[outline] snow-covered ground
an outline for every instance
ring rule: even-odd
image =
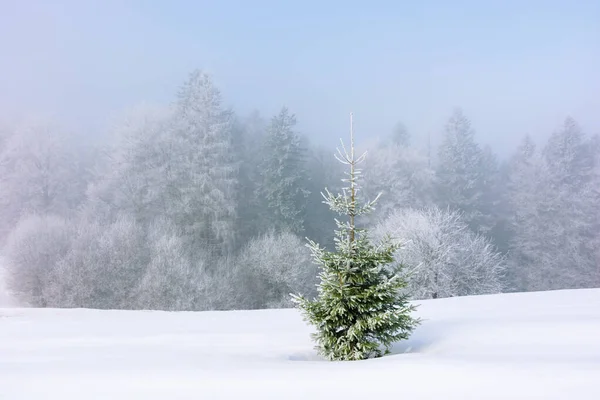
[[[308,399],[514,399],[600,399],[600,293],[600,289],[455,298],[421,302],[418,314],[425,320],[409,341],[396,346],[394,356],[358,362],[334,363],[319,360],[312,348],[308,328],[295,310],[187,313],[0,308],[0,399],[78,399],[148,399],[174,400],[179,399]]]

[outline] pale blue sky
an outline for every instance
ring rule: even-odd
[[[454,106],[461,106],[473,122],[481,140],[505,154],[525,132],[540,138],[551,132],[568,115],[574,116],[589,133],[600,133],[600,0],[556,1],[379,1],[357,2],[318,1],[68,0],[0,0],[0,114],[54,113],[85,132],[96,132],[116,113],[141,101],[165,103],[173,100],[178,86],[193,68],[202,67],[213,73],[228,103],[242,113],[258,108],[265,116],[274,113],[284,104],[297,114],[301,130],[328,144],[347,132],[348,112],[355,112],[360,137],[387,135],[396,121],[403,121],[414,136],[438,135]]]

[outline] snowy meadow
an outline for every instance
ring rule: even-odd
[[[173,107],[137,107],[114,127],[114,143],[103,147],[79,147],[55,125],[40,121],[6,129],[0,145],[2,254],[0,305],[20,307],[0,309],[0,394],[2,399],[157,398],[361,398],[387,395],[414,398],[532,399],[597,398],[600,394],[594,382],[600,371],[600,288],[600,209],[600,140],[585,135],[571,118],[558,128],[539,152],[527,136],[512,157],[502,161],[476,141],[470,120],[458,109],[449,118],[436,157],[411,145],[410,135],[401,125],[382,141],[367,143],[360,184],[355,186],[353,160],[348,182],[329,150],[313,145],[296,127],[296,116],[285,107],[267,122],[257,113],[242,118],[222,105],[221,95],[211,76],[197,69],[181,87]],[[337,362],[323,359],[362,359],[377,355],[376,343],[391,344],[391,356],[363,361]],[[364,216],[356,201],[368,204],[381,193],[373,211]],[[321,190],[346,193],[342,197],[330,194],[324,205]],[[310,337],[318,325],[320,352]],[[292,293],[297,301],[308,321],[292,305]]]
[[[425,319],[410,339],[395,346],[392,355],[383,358],[351,362],[327,362],[318,357],[309,338],[311,328],[303,322],[296,309],[211,312],[108,311],[83,309],[0,309],[0,397],[4,400],[39,399],[199,399],[320,399],[333,398],[356,399],[373,398],[442,399],[598,399],[600,388],[597,382],[600,371],[600,289],[573,290],[462,297],[421,301],[416,315]]]
[[[0,0],[0,285],[0,400],[329,399],[600,399],[600,89],[598,31],[599,2],[387,2],[385,7],[369,2],[136,1]]]

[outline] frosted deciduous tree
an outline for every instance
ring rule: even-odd
[[[405,266],[409,279],[408,291],[414,298],[422,299],[498,293],[503,290],[502,280],[505,269],[505,258],[497,252],[488,239],[471,231],[462,220],[459,212],[444,210],[434,207],[421,210],[413,209],[401,209],[394,212],[374,229],[374,238],[382,239],[389,235],[400,242],[401,246],[395,253],[395,264],[391,264],[393,270],[396,265]]]
[[[61,286],[58,295],[58,300],[63,307],[84,307],[104,309],[116,309],[131,308],[135,301],[136,290],[150,260],[148,245],[144,232],[131,216],[119,216],[114,223],[106,225],[93,221],[79,220],[68,254],[58,262],[56,269],[57,279]]]
[[[57,278],[57,264],[68,252],[70,248],[73,232],[71,224],[61,217],[46,215],[33,215],[23,218],[11,233],[3,250],[6,270],[6,285],[19,304],[39,307],[54,306],[58,305],[56,294],[61,282]]]
[[[6,271],[5,262],[0,257],[0,307],[6,307],[11,306],[15,304],[9,291],[6,281]]]
[[[177,230],[167,222],[158,220],[152,224],[147,235],[149,261],[142,274],[138,285],[135,289],[135,308],[162,310],[204,310],[209,308],[210,300],[207,286],[210,285],[209,278],[206,272],[206,264],[208,260],[208,254],[203,257],[195,257],[192,261],[185,250],[184,242],[177,235]]]
[[[279,233],[272,231],[250,241],[241,252],[237,260],[237,264],[244,269],[245,280],[248,299],[246,306],[253,308],[274,308],[289,307],[293,305],[288,294],[294,292],[304,293],[311,298],[316,294],[315,286],[317,282],[317,269],[311,258],[310,251],[299,237],[289,232],[283,232]]]
[[[259,189],[260,196],[266,204],[267,208],[265,216],[270,226],[280,230],[289,230],[298,234],[304,231],[304,221],[306,214],[306,204],[309,193],[307,189],[307,177],[305,169],[306,150],[301,146],[300,136],[293,130],[297,120],[294,115],[289,113],[288,109],[284,107],[277,116],[273,117],[268,128],[263,154],[264,158],[261,165],[262,179]]]
[[[0,156],[0,214],[1,226],[0,239],[6,236],[10,230],[20,219],[28,214],[49,214],[65,216],[71,213],[84,199],[84,193],[76,189],[84,187],[76,183],[82,178],[76,174],[76,155],[69,147],[67,138],[55,124],[45,121],[36,121],[17,127],[7,139]]]

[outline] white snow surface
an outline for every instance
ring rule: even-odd
[[[309,336],[311,330],[302,320],[298,310],[211,312],[106,311],[80,309],[42,309],[0,308],[0,399],[87,399],[145,399],[149,400],[200,399],[388,399],[600,399],[600,289],[591,289],[468,297],[422,301],[417,313],[424,321],[409,340],[397,345],[393,354],[384,358],[353,362],[327,362],[317,357]]]

